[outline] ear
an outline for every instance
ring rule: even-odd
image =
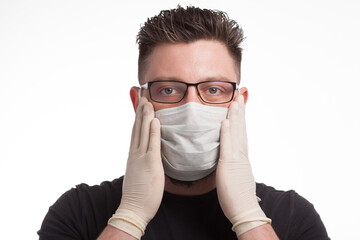
[[[134,109],[135,113],[137,108],[137,107],[139,103],[139,91],[141,91],[139,87],[135,87],[135,86],[130,89],[130,96]]]
[[[239,91],[242,96],[243,94],[244,99],[244,103],[246,104],[248,99],[248,89],[246,87],[242,87]]]

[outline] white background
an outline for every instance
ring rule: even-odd
[[[124,174],[134,114],[129,96],[130,87],[137,84],[137,46],[135,40],[140,26],[147,18],[157,14],[161,9],[174,8],[179,2],[183,6],[190,4],[207,8],[224,10],[243,27],[247,38],[244,44],[241,86],[249,88],[249,100],[247,106],[247,121],[250,159],[252,163],[256,180],[283,190],[293,189],[313,203],[323,220],[332,239],[354,239],[358,234],[359,198],[358,185],[359,181],[360,103],[360,68],[359,1],[344,0],[332,1],[265,1],[206,1],[188,2],[166,1],[130,1],[125,4],[120,1],[38,1],[0,0],[0,180],[1,184],[0,221],[2,239],[37,239],[36,233],[48,209],[64,192],[80,183],[98,184],[105,180],[112,180]]]

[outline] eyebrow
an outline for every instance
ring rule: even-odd
[[[238,81],[232,81],[229,79],[223,76],[213,76],[211,77],[207,77],[200,80],[199,82],[210,81],[217,81],[230,82],[234,82],[236,83]],[[148,82],[159,81],[176,81],[185,82],[184,79],[183,79],[176,77],[157,77]]]

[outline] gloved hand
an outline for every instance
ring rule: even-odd
[[[120,229],[136,238],[140,239],[143,234],[148,223],[155,215],[160,205],[162,199],[164,188],[164,173],[161,159],[160,146],[160,122],[154,116],[154,110],[152,105],[144,96],[140,100],[136,113],[136,117],[132,132],[131,144],[127,163],[126,172],[124,177],[122,197],[120,205],[115,214],[110,219],[108,223],[113,226]]]
[[[265,215],[258,203],[256,193],[256,186],[249,160],[248,159],[248,153],[247,138],[245,122],[245,106],[243,96],[239,95],[230,105],[228,113],[228,118],[222,122],[220,138],[220,156],[216,172],[216,183],[219,202],[222,209],[226,217],[230,220],[233,225],[233,230],[238,236],[251,229],[271,221]]]

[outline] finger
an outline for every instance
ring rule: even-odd
[[[240,94],[240,96],[239,94],[236,98],[236,100],[239,104],[239,107],[241,111],[245,112],[245,103],[244,96]]]
[[[232,150],[231,141],[230,126],[229,119],[224,119],[221,124],[220,135],[220,153],[219,160],[223,161],[226,159],[230,159]]]
[[[157,118],[153,118],[151,121],[150,126],[150,134],[148,148],[148,152],[151,152],[159,155],[160,156],[161,141],[160,124],[159,120]]]
[[[245,106],[244,99],[243,95],[239,95],[233,100],[235,100],[230,107],[229,112],[230,125],[231,133],[231,139],[234,144],[233,145],[234,148],[233,151],[240,151],[245,154],[247,155],[248,153],[247,137],[245,119]]]
[[[147,150],[149,141],[150,124],[152,120],[153,118],[154,120],[154,111],[153,107],[151,103],[147,102],[148,103],[144,104],[143,111],[143,115],[141,131],[140,136],[140,142],[139,147],[140,151],[144,152]]]
[[[134,122],[132,138],[131,145],[131,149],[137,148],[139,144],[140,138],[141,126],[142,124],[143,106],[147,101],[148,100],[144,97],[141,97],[136,112],[135,122]]]
[[[139,103],[136,109],[135,115],[135,119],[133,124],[131,137],[130,148],[134,145],[133,144],[135,136],[135,128],[137,121],[136,122],[138,114],[141,108],[140,103]]]
[[[132,150],[133,146],[134,139],[135,133],[135,120],[132,128],[131,140],[130,143],[130,152]]]
[[[248,155],[248,148],[247,133],[246,128],[245,111],[244,95],[239,95],[237,100],[239,103],[239,131],[240,135],[239,136],[240,146],[239,150],[245,154],[247,157]]]
[[[231,140],[234,144],[232,145],[236,148],[240,143],[239,144],[240,133],[240,125],[239,127],[240,122],[239,105],[238,101],[233,101],[235,102],[232,102],[229,108],[228,119],[229,119],[230,135]]]

